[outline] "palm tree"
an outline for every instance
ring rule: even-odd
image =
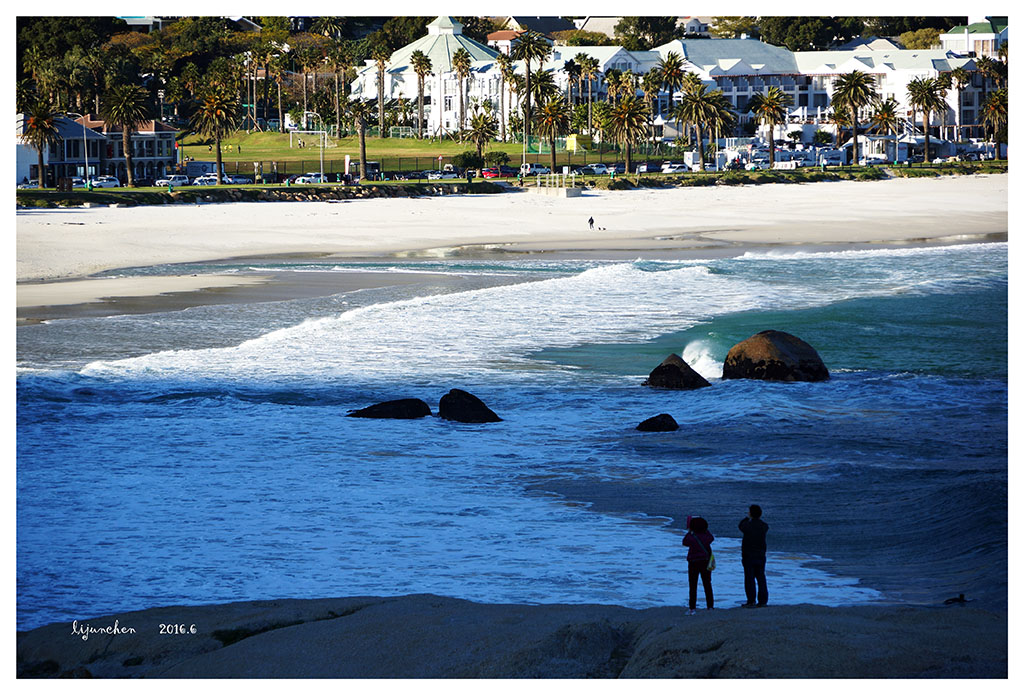
[[[927,78],[919,77],[910,81],[907,85],[909,100],[914,109],[922,112],[924,134],[925,138],[924,159],[925,163],[930,163],[930,117],[933,112],[944,109],[946,105],[944,100],[940,95],[940,86],[935,78]]]
[[[597,58],[580,53],[576,55],[575,61],[580,67],[581,71],[580,76],[587,80],[588,102],[587,119],[588,129],[588,136],[593,134],[592,80],[600,73],[599,68],[600,64]]]
[[[346,21],[345,17],[333,16],[319,16],[313,22],[311,28],[311,32],[336,40],[338,40],[345,29]]]
[[[118,126],[122,129],[122,141],[126,164],[127,186],[134,186],[134,177],[131,138],[132,131],[140,124],[149,119],[148,92],[141,86],[130,84],[124,84],[113,87],[104,98],[103,118],[110,124]]]
[[[898,132],[899,126],[899,105],[895,98],[891,97],[877,104],[875,110],[871,116],[870,124],[874,127],[876,131],[885,135],[894,135]]]
[[[695,128],[699,159],[699,168],[703,172],[704,152],[703,140],[705,127],[711,130],[723,130],[731,126],[735,119],[728,100],[720,89],[709,92],[706,85],[701,82],[691,82],[685,86],[680,101],[673,113],[675,119]]]
[[[570,106],[574,106],[573,91],[574,82],[579,79],[581,68],[574,60],[570,59],[563,65],[563,71],[566,75],[567,79],[567,101]]]
[[[24,131],[21,139],[38,151],[38,189],[46,188],[46,170],[44,162],[44,153],[49,146],[61,141],[56,124],[57,116],[49,102],[39,96],[30,104],[24,115]]]
[[[525,92],[526,100],[523,113],[524,123],[524,136],[527,143],[529,141],[531,122],[531,61],[536,59],[541,67],[552,49],[542,34],[528,30],[520,35],[512,51],[512,57],[517,60],[523,60],[525,64],[525,71],[526,81]]]
[[[424,90],[426,77],[431,74],[432,68],[432,63],[429,57],[421,51],[417,50],[412,53],[410,57],[410,62],[417,77],[418,123],[418,138],[422,140],[423,134],[424,108]]]
[[[548,138],[551,152],[551,169],[553,173],[556,169],[556,138],[569,130],[571,113],[569,105],[559,96],[549,100],[540,107],[537,116],[537,130],[540,135]]]
[[[877,100],[877,93],[874,77],[861,71],[855,70],[838,77],[835,82],[832,100],[834,108],[848,110],[852,131],[853,162],[859,161],[857,136],[858,116],[858,111]]]
[[[647,133],[649,110],[642,100],[633,95],[626,95],[613,107],[609,117],[610,132],[613,138],[624,147],[624,154],[626,173],[630,172],[632,168],[631,163],[632,145],[645,139]]]
[[[382,44],[379,44],[371,50],[371,58],[376,62],[377,76],[378,129],[380,138],[386,137],[384,126],[384,87],[387,64],[390,58],[391,53],[387,46]]]
[[[366,124],[372,113],[368,102],[361,99],[357,99],[349,102],[347,106],[348,114],[352,119],[359,138],[359,145],[360,179],[366,178],[367,167],[366,152]]]
[[[652,70],[641,77],[640,86],[644,93],[644,99],[647,105],[649,121],[649,130],[652,143],[654,139],[654,103],[658,96],[662,82],[661,76],[656,70]]]
[[[557,84],[555,83],[553,73],[539,69],[533,73],[532,77],[531,92],[531,96],[538,106],[542,105],[551,99],[560,94]]]
[[[489,142],[494,140],[497,136],[497,125],[496,121],[492,115],[485,111],[479,110],[474,113],[470,120],[469,127],[469,138],[476,146],[477,154],[481,159],[483,156],[483,148]]]
[[[619,78],[622,71],[614,68],[605,71],[604,77],[606,88],[607,101],[610,103],[614,103],[618,93],[620,83]]]
[[[683,88],[684,78],[687,73],[683,66],[684,62],[681,56],[674,52],[669,52],[659,60],[656,69],[661,79],[661,83],[668,90],[668,108],[670,112],[674,107],[673,103],[675,90]]]
[[[506,140],[506,130],[507,116],[505,106],[505,97],[506,87],[514,75],[515,67],[513,59],[507,54],[499,53],[495,60],[501,76],[502,82],[500,91],[501,137],[502,142]]]
[[[994,91],[984,103],[982,107],[982,121],[991,128],[993,137],[996,144],[996,158],[1000,155],[1000,146],[1005,140],[1002,136],[1005,132],[1008,121],[1008,91],[1005,87]]]
[[[466,124],[466,80],[469,76],[471,72],[472,58],[465,48],[460,47],[452,56],[451,61],[453,70],[457,75],[459,83],[459,120],[460,142],[462,138],[462,132],[465,128]]]
[[[211,87],[204,93],[192,117],[190,125],[193,132],[213,137],[215,144],[217,185],[222,184],[222,165],[221,142],[222,138],[226,133],[235,128],[238,120],[239,104],[234,92],[222,87]]]
[[[963,116],[962,93],[964,88],[971,83],[971,75],[962,65],[952,70],[950,74],[952,86],[956,88],[957,92],[957,111],[958,141],[963,141]]]
[[[776,125],[785,121],[788,116],[788,108],[792,103],[792,98],[777,86],[771,86],[764,92],[755,94],[748,103],[749,112],[754,113],[760,123],[768,126],[769,136],[769,168],[774,168],[775,158],[775,146],[774,137]]]

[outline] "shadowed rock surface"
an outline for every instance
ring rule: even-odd
[[[429,405],[420,399],[401,399],[383,402],[358,410],[347,413],[348,417],[390,419],[413,419],[430,416],[431,412]]]
[[[752,379],[786,381],[822,381],[830,378],[828,370],[815,349],[801,339],[783,331],[767,330],[759,333],[733,346],[728,352],[723,368],[723,379]]]
[[[651,432],[667,432],[679,430],[678,424],[670,414],[660,414],[647,419],[640,423],[636,428],[638,431]]]
[[[438,415],[443,419],[466,423],[487,423],[502,421],[497,415],[477,397],[460,389],[452,389],[440,399]]]
[[[694,370],[678,355],[674,353],[668,356],[663,362],[652,371],[642,385],[656,388],[685,390],[705,387],[711,385],[707,380]]]
[[[161,608],[86,620],[89,625],[133,627],[134,634],[91,635],[87,641],[72,633],[70,623],[60,623],[17,634],[17,670],[19,677],[64,677],[287,678],[691,678],[695,677],[774,678],[1007,677],[1007,616],[964,605],[931,607],[881,605],[837,608],[807,605],[708,611],[687,617],[680,606],[641,610],[599,605],[492,605],[430,595],[391,598],[376,597],[242,602],[234,604]],[[196,634],[161,635],[160,624],[196,625]]]

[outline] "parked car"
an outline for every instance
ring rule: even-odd
[[[254,179],[250,176],[245,176],[235,175],[230,177],[230,183],[237,184],[252,184]]]
[[[326,175],[317,172],[308,172],[296,178],[295,183],[298,184],[310,184],[327,183]]]
[[[602,163],[593,163],[578,168],[577,173],[584,175],[603,175],[607,174],[608,170],[607,166]]]
[[[662,165],[662,173],[671,174],[689,172],[689,167],[682,163],[669,162]]]
[[[190,184],[189,180],[187,176],[183,174],[172,174],[159,179],[154,184],[159,187],[172,186],[185,186]]]
[[[506,178],[515,177],[519,171],[515,168],[504,165],[486,168],[482,170],[482,176],[487,179],[494,178]]]
[[[520,172],[525,176],[540,174],[551,174],[551,169],[539,163],[525,163],[520,168]]]
[[[155,186],[155,180],[152,178],[137,178],[132,181],[134,187],[138,188],[145,187],[151,187]]]
[[[100,175],[102,176],[97,176],[92,179],[93,188],[121,187],[121,183],[116,177],[107,175]]]
[[[975,151],[971,151],[962,154],[961,157],[963,161],[980,161],[981,157],[980,153]]]
[[[643,162],[638,165],[636,169],[637,173],[649,173],[661,171],[661,165],[657,163],[651,162]]]
[[[214,173],[207,173],[195,178],[192,182],[192,185],[217,185],[217,175]]]
[[[22,183],[17,185],[17,189],[34,189],[38,188],[38,180],[31,180],[26,183]]]
[[[460,178],[455,172],[451,171],[431,171],[427,173],[427,179],[430,180],[453,179]]]
[[[72,177],[72,188],[85,188],[86,184],[85,180],[79,177]]]
[[[626,168],[624,162],[617,162],[612,165],[606,168],[610,174],[613,170],[617,174],[622,174],[626,173]]]

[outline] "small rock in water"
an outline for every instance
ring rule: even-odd
[[[758,333],[732,347],[725,360],[723,370],[723,379],[752,379],[786,381],[821,381],[830,379],[829,372],[815,349],[802,340],[788,333],[774,330],[766,330]]]
[[[411,398],[394,400],[380,403],[348,413],[347,417],[390,419],[414,419],[432,415],[429,405],[420,399]]]
[[[659,414],[640,423],[635,429],[639,431],[650,432],[667,432],[679,430],[678,424],[670,414]]]
[[[707,380],[694,370],[678,355],[674,353],[668,356],[663,362],[652,371],[643,385],[656,388],[686,390],[705,387],[711,385]]]
[[[502,421],[497,415],[477,397],[460,389],[452,389],[440,399],[438,415],[443,419],[466,423],[485,423]]]

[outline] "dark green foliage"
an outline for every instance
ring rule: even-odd
[[[468,150],[453,156],[452,163],[456,166],[462,168],[482,168],[486,160],[482,157],[479,157],[475,151]]]
[[[843,43],[860,34],[863,30],[863,22],[857,17],[820,17],[792,16],[790,17],[760,17],[758,21],[762,40],[770,44],[785,47],[793,51],[801,51],[824,50],[834,44]]]
[[[36,47],[47,57],[60,57],[75,46],[87,50],[97,48],[108,40],[112,35],[125,31],[127,26],[124,21],[113,17],[75,17],[72,22],[65,17],[54,17],[18,17],[16,22],[17,32],[17,53],[19,66],[18,75],[22,74],[21,61],[29,47]],[[21,8],[27,12],[29,8]]]
[[[647,50],[681,37],[682,33],[676,28],[677,17],[631,16],[625,16],[615,26],[615,36],[622,40],[622,45],[628,50]]]
[[[498,166],[506,164],[511,160],[507,152],[501,151],[491,151],[484,154],[484,163],[488,166]]]

